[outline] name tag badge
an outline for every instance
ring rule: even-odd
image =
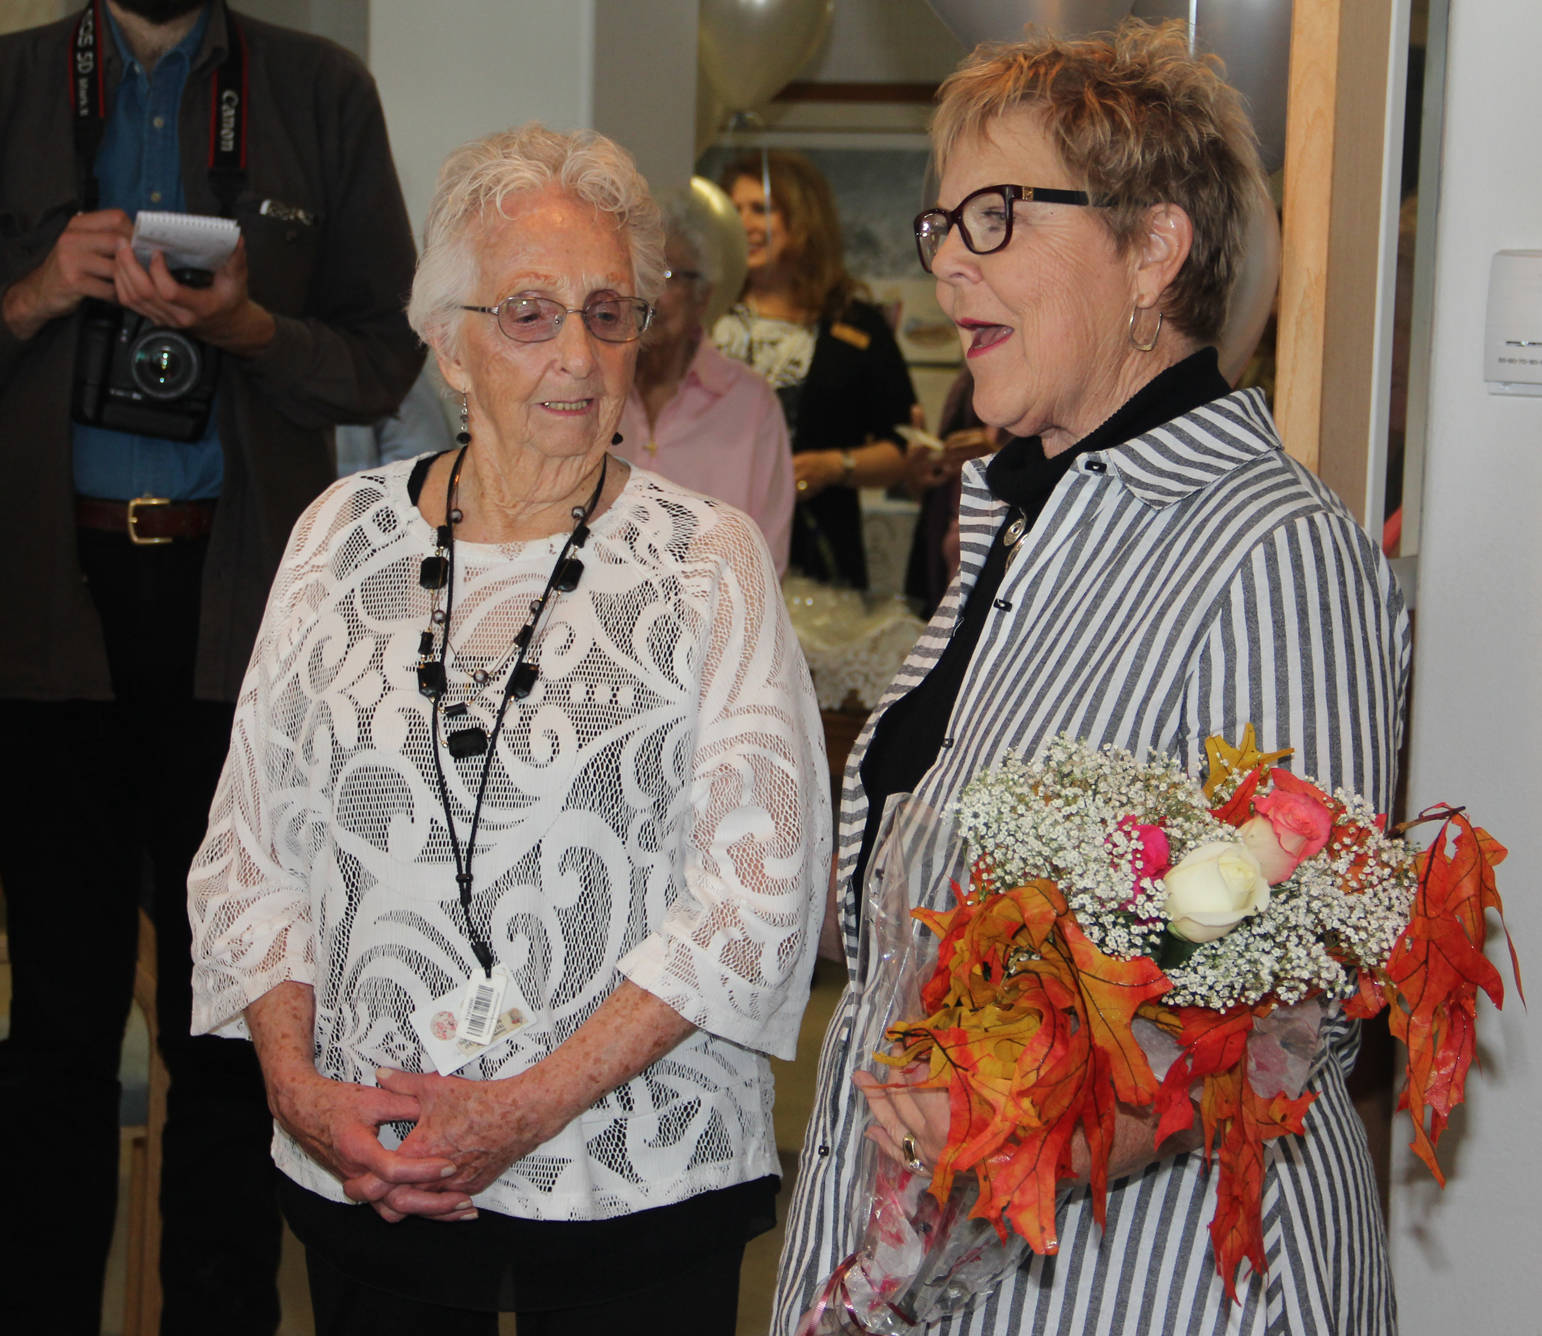
[[[505,968],[495,965],[490,978],[479,970],[467,984],[452,990],[444,996],[419,1008],[410,1019],[435,1067],[440,1075],[451,1075],[498,1044],[526,1024],[526,1018],[517,1006],[504,1004],[510,980]]]
[[[467,985],[458,1016],[456,1038],[485,1047],[492,1037],[508,980],[507,972],[501,967],[495,966],[490,972],[474,974]]]

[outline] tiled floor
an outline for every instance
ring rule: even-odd
[[[750,1244],[742,1275],[738,1336],[766,1336],[776,1264],[782,1237],[782,1223],[813,1094],[813,1075],[823,1031],[840,992],[841,969],[821,962],[794,1063],[773,1062],[777,1084],[776,1131],[784,1168],[783,1189],[778,1205],[779,1227]],[[302,1252],[293,1239],[287,1237],[280,1278],[283,1306],[280,1336],[313,1336]],[[114,1336],[121,1332],[125,1280],[123,1242],[128,1192],[127,1157],[125,1152],[119,1204],[119,1228],[109,1265],[102,1332]],[[136,1012],[131,1021],[124,1049],[125,1119],[141,1118],[147,1049],[144,1025]],[[0,936],[0,1033],[4,1028],[9,1002],[9,967],[4,963],[3,940]],[[505,1319],[502,1330],[505,1336],[515,1331],[513,1319]]]

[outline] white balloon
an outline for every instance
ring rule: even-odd
[[[822,43],[833,17],[834,0],[700,0],[699,37],[700,72],[727,111],[747,111],[762,106],[794,77]]]
[[[1230,296],[1228,314],[1219,344],[1219,369],[1228,382],[1234,384],[1247,366],[1272,313],[1281,267],[1281,236],[1278,216],[1272,200],[1260,190],[1250,206],[1244,224],[1244,249],[1239,271]]]
[[[1075,38],[1113,29],[1130,12],[1131,0],[928,0],[928,4],[947,27],[969,48],[988,40],[1012,41],[1022,38],[1024,26],[1030,23],[1046,29],[1058,37]]]
[[[1292,0],[1134,0],[1133,16],[1153,20],[1173,18],[1189,21],[1192,6],[1196,32],[1196,50],[1217,54],[1225,64],[1227,80],[1247,98],[1266,172],[1276,171],[1283,165],[1292,7]]]

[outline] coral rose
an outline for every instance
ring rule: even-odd
[[[1290,875],[1298,864],[1322,851],[1330,839],[1334,816],[1324,795],[1313,786],[1280,769],[1272,773],[1273,786],[1270,792],[1254,798],[1253,806],[1257,815],[1241,828],[1244,841],[1264,866],[1266,879],[1276,885]],[[1267,822],[1274,845],[1255,824],[1261,818]]]

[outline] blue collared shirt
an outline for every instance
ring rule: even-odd
[[[123,74],[110,109],[96,163],[100,208],[120,207],[133,218],[140,209],[184,211],[186,206],[181,170],[178,129],[180,105],[192,64],[200,48],[208,22],[208,8],[185,39],[160,59],[148,75],[130,49],[109,10],[102,9],[123,65]],[[224,465],[216,424],[217,404],[202,440],[189,443],[73,424],[73,468],[75,488],[78,494],[124,500],[143,495],[182,499],[205,499],[219,496]]]

